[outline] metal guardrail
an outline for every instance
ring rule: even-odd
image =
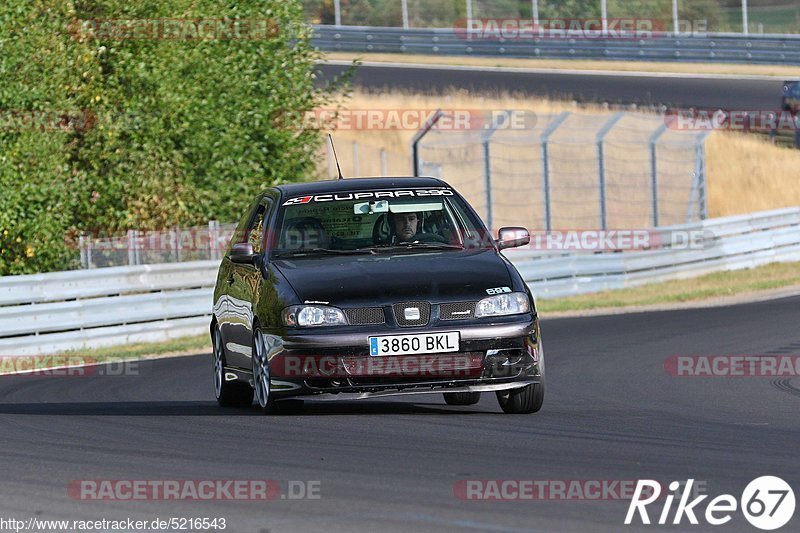
[[[582,38],[478,39],[469,40],[463,31],[458,32],[451,28],[423,29],[407,29],[387,27],[341,26],[314,25],[313,44],[322,50],[331,51],[432,54],[440,55],[524,57],[563,59],[588,59],[660,61],[786,64],[800,64],[800,36],[778,35],[707,34],[702,36],[675,36],[664,34],[641,39]]]
[[[69,350],[137,342],[149,342],[200,334],[207,330],[211,312],[212,294],[219,261],[197,261],[193,262],[118,267],[5,277],[0,278],[0,356],[45,354]]]
[[[218,261],[200,261],[172,264],[130,266],[0,278],[0,356],[39,354],[135,342],[153,341],[205,333],[210,319]],[[701,221],[694,223],[659,228],[654,232],[669,235],[677,231],[700,231],[706,236],[701,249],[659,249],[643,251],[556,254],[520,249],[504,252],[516,265],[539,299],[543,299],[625,287],[656,281],[684,278],[716,271],[758,266],[772,262],[800,260],[800,211],[799,207]]]
[[[658,228],[655,232],[664,235],[680,232],[695,232],[706,237],[698,242],[700,249],[661,249],[612,253],[574,253],[557,256],[539,251],[510,250],[505,253],[515,264],[537,298],[546,299],[624,288],[648,283],[693,277],[723,270],[750,268],[774,262],[800,261],[800,208],[787,208],[744,215],[705,220],[693,223]]]

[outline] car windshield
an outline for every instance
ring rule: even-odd
[[[273,253],[277,256],[355,253],[380,253],[386,250],[449,250],[490,246],[484,227],[451,189],[405,189],[384,191],[365,191],[293,197],[284,201],[278,222],[277,241]]]

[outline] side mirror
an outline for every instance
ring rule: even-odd
[[[530,235],[527,229],[522,227],[502,227],[498,233],[498,238],[496,242],[497,247],[501,250],[511,248],[523,246],[530,243]]]
[[[254,253],[252,244],[248,242],[243,242],[241,243],[235,243],[232,247],[230,258],[233,263],[242,264],[255,264],[258,255]]]

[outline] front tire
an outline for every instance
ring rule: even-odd
[[[453,393],[443,393],[444,400],[449,405],[459,405],[463,406],[468,405],[473,405],[479,402],[481,397],[481,392],[455,392]]]
[[[247,383],[243,383],[236,381],[227,381],[225,378],[225,370],[226,362],[223,344],[218,325],[215,325],[212,336],[214,384],[215,394],[218,404],[222,407],[249,407],[253,401],[253,390]]]
[[[545,391],[545,358],[541,340],[539,343],[539,383],[532,384],[519,388],[496,392],[497,398],[501,408],[506,414],[528,414],[537,412],[542,408]]]
[[[256,330],[253,337],[252,360],[253,386],[256,401],[262,413],[267,414],[273,412],[275,402],[271,395],[269,362],[265,351],[263,335],[260,330]]]

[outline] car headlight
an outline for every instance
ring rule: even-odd
[[[343,312],[339,309],[334,307],[315,305],[294,305],[283,310],[283,321],[286,326],[297,327],[310,327],[336,325],[347,325],[348,323]]]
[[[476,307],[475,316],[477,318],[496,316],[501,316],[527,313],[530,309],[530,304],[527,294],[519,292],[514,293],[502,294],[489,297],[479,301]]]

